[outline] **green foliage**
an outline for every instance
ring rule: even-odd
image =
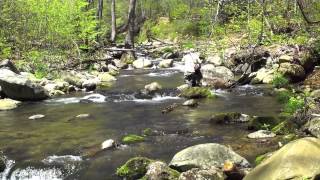
[[[304,99],[299,96],[297,97],[291,97],[285,106],[284,111],[286,113],[292,114],[296,112],[298,109],[302,109],[305,105]]]
[[[268,152],[267,154],[263,154],[256,157],[255,162],[256,165],[258,165],[262,163],[262,162],[268,158]]]
[[[289,90],[284,90],[286,91],[282,91],[278,92],[276,97],[279,102],[282,103],[287,103],[289,100],[293,95]]]
[[[44,54],[39,52],[40,51],[31,51],[27,53],[26,53],[25,57],[26,61],[31,62],[32,67],[36,78],[40,79],[46,76],[49,71],[49,69],[48,64],[44,62],[45,56]]]
[[[273,87],[278,88],[284,88],[288,86],[289,84],[289,80],[281,74],[275,74],[273,78],[272,83]]]

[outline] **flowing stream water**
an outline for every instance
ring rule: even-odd
[[[183,83],[183,75],[178,69],[150,69],[148,70],[124,70],[112,87],[92,93],[78,93],[41,102],[34,102],[24,103],[15,110],[0,112],[0,148],[7,159],[7,168],[4,173],[0,174],[0,179],[39,179],[43,180],[62,179],[89,179],[94,180],[119,179],[115,174],[116,168],[133,156],[144,156],[169,162],[175,153],[189,146],[204,143],[218,143],[230,146],[238,153],[253,162],[256,155],[263,153],[275,145],[245,138],[248,133],[246,124],[222,125],[209,124],[210,115],[216,112],[239,112],[252,115],[272,116],[278,114],[281,108],[274,97],[270,96],[267,88],[255,86],[244,86],[228,91],[216,91],[218,98],[201,100],[198,108],[179,107],[167,114],[162,114],[162,109],[174,103],[183,103],[185,99],[177,97],[173,89]],[[141,134],[146,127],[158,132],[154,135],[147,137],[145,142],[140,143],[100,152],[89,157],[82,157],[81,154],[92,147],[96,146],[108,139],[113,139],[120,142],[122,137],[127,134]],[[166,89],[165,93],[157,95],[150,99],[136,98],[135,94],[147,84],[155,81],[158,82]],[[29,121],[28,117],[35,114],[43,114],[46,118]],[[74,118],[80,114],[90,114],[89,118]],[[93,99],[94,102],[83,102],[84,97]]]

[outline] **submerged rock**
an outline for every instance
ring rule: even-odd
[[[229,148],[225,146],[219,144],[211,143],[206,144],[202,144],[189,147],[177,153],[173,158],[170,163],[170,167],[171,167],[180,171],[185,171],[189,170],[193,168],[199,168],[204,169],[214,167],[218,168],[222,168],[226,160],[228,160],[236,165],[237,167],[242,168],[250,167],[250,163],[245,159],[239,155]]]
[[[8,97],[15,100],[30,101],[43,100],[48,98],[49,96],[47,91],[42,87],[38,84],[32,82],[25,77],[21,75],[19,75],[9,70],[5,69],[0,69],[0,85],[4,94]]]
[[[148,165],[146,175],[141,179],[154,180],[177,180],[180,174],[179,172],[168,167],[166,163],[159,161],[155,161],[157,162],[153,162]]]
[[[0,173],[4,172],[6,168],[6,164],[5,159],[4,157],[0,157]]]
[[[17,108],[18,106],[21,102],[10,99],[0,99],[0,111],[5,110],[11,110]]]
[[[137,135],[132,134],[128,135],[124,137],[123,136],[122,142],[126,144],[130,144],[139,142],[143,142],[145,139],[144,137]]]
[[[129,160],[123,165],[121,167],[117,169],[116,173],[117,175],[126,179],[130,179],[130,180],[142,178],[147,172],[147,168],[148,166],[152,161],[153,160],[143,157],[136,157]]]
[[[113,139],[109,139],[105,141],[101,144],[101,148],[102,150],[109,149],[115,147],[115,145],[116,145],[114,140]]]
[[[224,180],[225,178],[225,177],[222,171],[214,167],[212,167],[208,169],[204,169],[194,168],[185,172],[181,173],[179,180]]]
[[[267,180],[290,179],[314,179],[320,175],[320,155],[319,157],[320,149],[320,139],[314,138],[305,138],[296,140],[291,142],[284,146],[279,150],[274,153],[271,157],[265,160],[255,168],[246,176],[245,176],[244,180]]]
[[[86,118],[90,117],[90,114],[80,114],[75,117],[77,118]]]
[[[30,120],[41,119],[45,117],[45,115],[39,114],[31,116],[28,118]]]
[[[272,132],[267,130],[260,130],[249,134],[248,137],[248,138],[253,139],[268,138],[272,138],[276,136],[277,135]]]
[[[214,98],[215,96],[215,94],[210,91],[210,89],[202,87],[192,87],[182,90],[181,95],[182,97],[195,99],[202,98]]]
[[[185,106],[194,107],[198,105],[198,103],[195,99],[191,99],[186,101],[181,105]]]
[[[242,123],[249,122],[252,117],[248,115],[239,113],[237,112],[229,112],[225,113],[216,113],[213,115],[212,116],[210,120],[211,123],[223,124],[238,123]]]

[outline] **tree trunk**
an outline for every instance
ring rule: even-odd
[[[134,37],[135,21],[135,12],[136,4],[136,0],[130,0],[128,16],[128,31],[126,37],[125,43],[125,47],[129,49],[133,49],[134,47]]]
[[[113,44],[115,42],[116,36],[116,11],[115,13],[116,9],[115,11],[116,7],[116,3],[115,0],[112,0],[111,3],[111,18],[112,20],[111,27],[112,25],[111,36],[110,40]]]
[[[100,21],[102,19],[103,7],[103,0],[99,0],[98,3],[97,13],[97,17]]]

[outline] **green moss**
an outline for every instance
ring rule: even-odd
[[[215,98],[216,96],[215,94],[210,91],[210,89],[202,87],[190,87],[192,88],[188,88],[182,91],[181,95],[182,97],[191,98]]]
[[[141,136],[132,134],[128,135],[124,137],[123,136],[122,142],[126,144],[136,143],[137,142],[141,142],[145,140],[145,138]]]
[[[261,163],[272,155],[272,153],[268,153],[264,154],[257,156],[255,160],[255,164],[257,165],[261,164]]]
[[[289,134],[294,132],[294,124],[288,120],[287,120],[285,121],[284,121],[280,123],[274,127],[273,127],[271,131],[276,134],[278,135],[282,135]]]
[[[143,157],[136,157],[129,160],[123,165],[119,168],[117,169],[116,174],[121,177],[123,177],[129,179],[138,179],[142,177],[146,174],[147,170],[147,167],[153,160]]]

